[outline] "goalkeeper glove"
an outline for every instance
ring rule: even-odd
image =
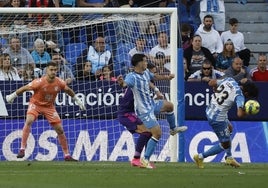
[[[16,92],[11,93],[10,95],[6,95],[6,101],[9,103],[13,103],[14,100],[17,96]]]
[[[86,110],[85,106],[84,105],[81,101],[77,96],[74,96],[73,98],[76,103],[80,108],[82,110]]]

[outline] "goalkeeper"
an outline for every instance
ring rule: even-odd
[[[66,85],[64,81],[56,76],[58,68],[57,69],[57,64],[53,62],[49,62],[47,65],[47,69],[46,74],[42,77],[34,80],[28,84],[21,87],[11,94],[6,96],[7,103],[12,103],[16,97],[26,91],[33,91],[34,93],[30,100],[27,112],[26,119],[23,129],[21,145],[17,158],[23,158],[25,155],[25,150],[27,142],[31,129],[33,122],[37,119],[39,114],[44,115],[47,120],[57,133],[60,144],[64,153],[64,161],[78,161],[72,158],[69,152],[67,140],[62,126],[61,120],[56,110],[54,105],[55,99],[58,93],[63,89],[69,96],[73,97],[74,101],[79,105],[80,109],[85,110],[85,106],[83,104],[75,95],[74,91]]]

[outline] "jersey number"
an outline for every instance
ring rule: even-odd
[[[224,91],[224,87],[225,89],[224,85],[221,85],[221,86],[217,88],[214,94],[214,96],[216,100],[219,105],[223,104],[224,100],[228,98],[229,95],[227,91]],[[216,95],[217,92],[217,97]]]

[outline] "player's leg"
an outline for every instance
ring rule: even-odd
[[[77,161],[77,160],[72,158],[69,152],[68,144],[67,139],[64,132],[62,125],[61,120],[55,108],[53,107],[49,108],[46,108],[42,109],[42,113],[56,132],[58,136],[59,144],[61,145],[64,155],[64,160],[67,161]]]
[[[147,144],[146,150],[145,151],[144,158],[141,158],[141,166],[147,168],[153,168],[153,167],[149,161],[151,156],[153,153],[158,142],[160,138],[162,133],[159,123],[158,123],[154,114],[154,112],[150,112],[150,113],[140,116],[140,118],[144,124],[150,131],[152,135]]]
[[[177,134],[177,133],[186,131],[187,130],[187,126],[179,126],[177,127],[175,123],[174,107],[173,103],[170,102],[165,100],[157,100],[155,104],[155,114],[159,114],[161,112],[165,112],[166,118],[169,124],[170,128],[170,134],[173,135]]]
[[[31,132],[31,128],[32,124],[36,119],[37,118],[39,113],[38,112],[38,107],[30,103],[28,108],[26,118],[23,129],[22,130],[22,137],[21,144],[19,152],[17,156],[17,158],[23,158],[25,155],[25,150],[27,145],[27,141],[30,133]]]
[[[134,157],[131,161],[131,165],[134,166],[140,166],[140,159],[141,153],[143,149],[147,143],[151,136],[151,134],[149,131],[142,122],[136,115],[133,111],[133,113],[126,113],[122,115],[118,115],[118,119],[121,124],[126,127],[126,129],[131,133],[133,134],[138,132],[139,136],[135,146],[135,152]]]
[[[204,168],[203,161],[204,158],[215,155],[223,151],[224,151],[224,149],[228,148],[228,143],[230,143],[230,136],[228,127],[228,123],[226,121],[218,122],[210,120],[208,120],[210,124],[218,138],[220,142],[219,144],[216,144],[206,151],[203,152],[198,154],[194,155],[194,160],[198,167],[200,168]]]

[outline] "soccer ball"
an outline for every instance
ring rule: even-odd
[[[254,100],[248,100],[245,104],[245,111],[247,114],[254,115],[258,113],[260,109],[260,105],[258,101]]]

